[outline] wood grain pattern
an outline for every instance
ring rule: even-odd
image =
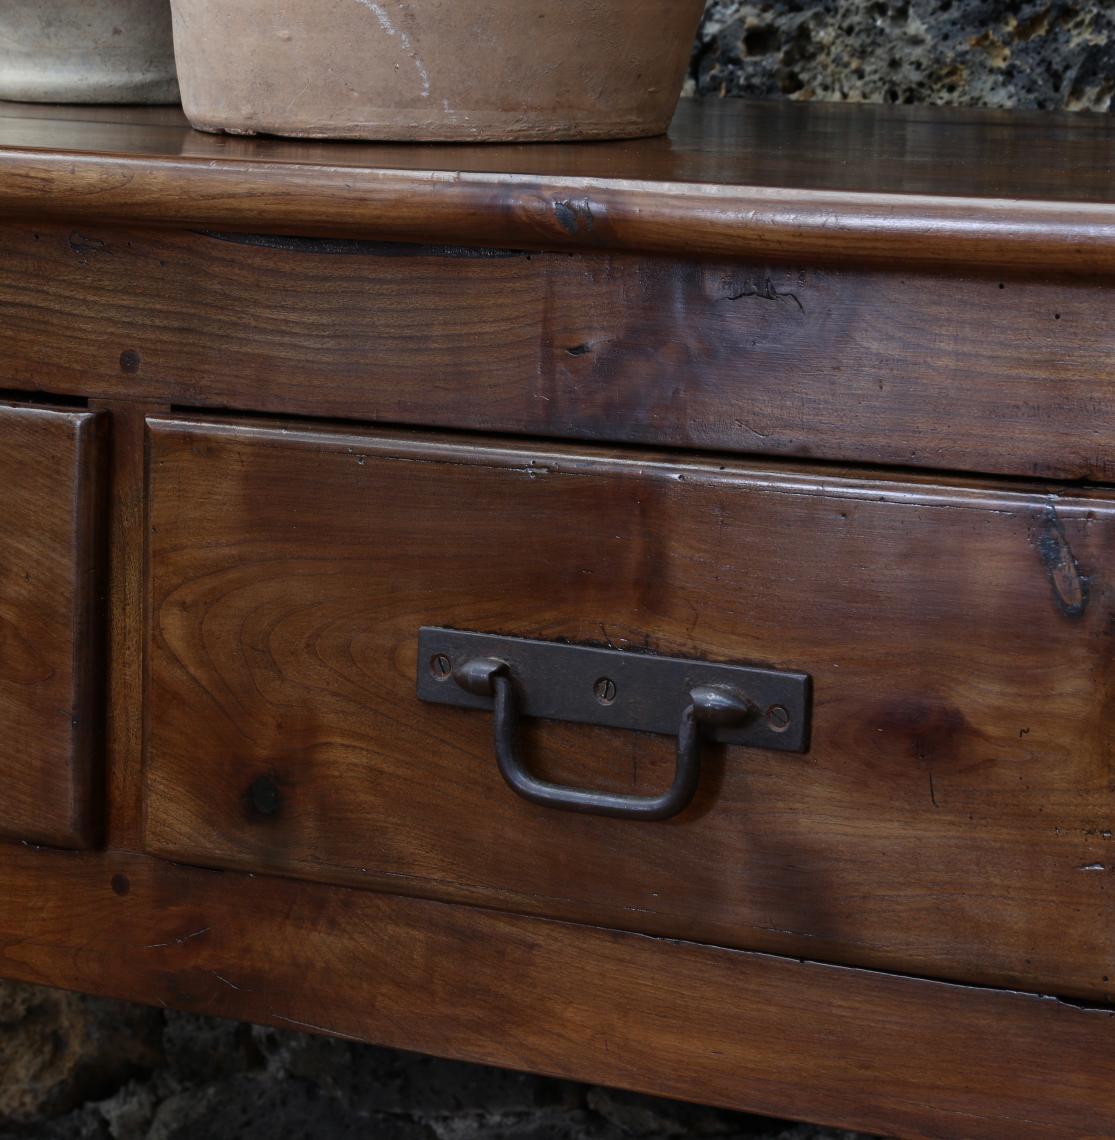
[[[0,112],[0,215],[81,222],[117,222],[294,233],[354,235],[396,241],[434,241],[541,248],[602,248],[698,256],[1035,270],[1045,273],[1110,273],[1115,266],[1115,128],[1101,117],[1032,115],[713,101],[684,102],[669,139],[569,147],[437,147],[355,146],[214,138],[190,131],[184,119],[164,110],[3,108]]]
[[[968,988],[654,939],[359,891],[196,871],[126,854],[91,857],[12,849],[0,858],[0,968],[6,976],[493,1064],[600,1082],[728,1107],[841,1124],[883,1134],[937,1140],[1025,1140],[1111,1136],[1115,1131],[1115,1059],[1110,1048],[1113,1012],[1079,1008],[1055,999]]]
[[[459,900],[728,945],[1047,992],[1108,998],[1115,951],[1112,918],[1111,646],[1115,503],[1106,495],[740,467],[677,458],[162,420],[151,425],[152,681],[146,828],[150,850],[182,860]],[[517,801],[497,776],[487,715],[418,703],[414,692],[417,630],[424,624],[794,669],[813,674],[816,696],[812,752],[806,757],[731,748],[711,758],[696,806],[670,824],[635,824],[555,813]],[[574,726],[533,724],[528,743],[538,769],[563,783],[647,794],[666,785],[674,763],[669,740]],[[275,810],[255,810],[251,789],[263,780]]]
[[[265,240],[131,230],[0,227],[0,304],[5,314],[0,384],[119,399],[789,456],[1074,479],[1115,480],[1115,338],[1107,292],[1100,283],[947,278],[906,274],[569,254],[461,256],[461,252],[361,243]]]
[[[0,671],[0,836],[72,848],[90,845],[96,838],[100,819],[101,689],[103,641],[100,637],[103,487],[101,480],[103,419],[90,413],[0,405]]]
[[[0,975],[907,1137],[1013,1140],[1115,1136],[1113,1022],[1115,961],[1112,741],[1115,491],[1027,479],[1115,481],[1115,337],[1108,314],[1115,257],[1115,119],[919,109],[734,104],[684,105],[668,139],[581,147],[352,147],[198,136],[170,109],[0,107],[0,388],[90,401],[90,411],[0,407],[0,835],[0,902]],[[514,799],[496,773],[488,716],[416,702],[417,630],[424,623],[805,670],[816,682],[814,744],[808,756],[711,749],[695,807],[667,825],[557,815]],[[673,767],[668,738],[535,723],[524,734],[534,768],[554,779],[626,792],[657,791]],[[873,973],[854,966],[1061,995],[1058,999]],[[498,434],[438,437],[364,428],[353,421]],[[682,449],[661,453],[537,442],[538,437]],[[780,465],[789,458],[890,466],[878,471]],[[99,642],[106,588],[109,647]],[[109,853],[51,850],[97,843]]]

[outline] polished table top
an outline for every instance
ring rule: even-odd
[[[1110,116],[728,100],[683,100],[668,136],[638,141],[578,144],[459,145],[375,144],[206,135],[191,129],[178,108],[0,105],[0,215],[60,217],[411,240],[618,248],[654,252],[972,263],[1089,272],[1115,267],[1115,121]]]

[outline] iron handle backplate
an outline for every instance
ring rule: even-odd
[[[438,629],[423,629],[420,634],[418,696],[433,702],[492,709],[494,744],[500,771],[507,784],[525,800],[550,808],[636,820],[664,820],[679,814],[694,800],[700,778],[702,742],[740,743],[789,751],[804,751],[808,745],[810,678],[801,674]],[[657,796],[632,796],[552,784],[533,775],[519,754],[517,725],[521,714],[677,735],[677,766],[671,788]]]

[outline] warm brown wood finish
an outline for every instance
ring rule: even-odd
[[[104,421],[88,413],[0,405],[0,649],[0,836],[66,847],[86,846],[94,839],[98,825],[100,790],[97,770],[101,753],[100,684],[104,666],[100,636],[103,489],[99,473],[104,457],[101,438]]]
[[[183,117],[165,110],[0,108],[0,215],[276,232],[349,234],[388,240],[541,247],[615,248],[673,254],[909,265],[919,264],[1093,273],[1115,270],[1115,126],[1103,117],[1011,116],[1003,112],[685,102],[668,139],[568,147],[460,147],[339,145],[214,138],[190,131]]]
[[[96,859],[14,849],[0,862],[0,965],[5,975],[267,1023],[607,1083],[753,1111],[786,1113],[886,1134],[952,1140],[1107,1137],[1115,1134],[1113,1014],[1037,996],[981,990],[705,947],[351,890],[201,872],[121,853]]]
[[[176,859],[464,900],[729,945],[1058,993],[1108,997],[1115,954],[1110,886],[1112,841],[1109,663],[1112,611],[1105,569],[1115,561],[1115,503],[1103,494],[1077,496],[770,471],[686,461],[302,430],[155,422],[151,442],[152,715],[148,762],[147,833],[152,850]],[[809,756],[729,748],[710,763],[695,807],[668,825],[576,817],[524,804],[507,791],[495,767],[489,715],[420,704],[415,696],[416,632],[425,624],[804,671],[814,676],[816,712]],[[535,723],[529,738],[535,766],[561,783],[648,794],[669,784],[674,750],[663,737]],[[283,804],[272,816],[253,812],[250,790],[259,779],[275,786]]]
[[[687,103],[667,139],[573,147],[399,147],[217,138],[192,134],[177,111],[0,106],[0,390],[16,407],[0,407],[0,737],[0,940],[1,975],[895,1134],[958,1140],[1115,1136],[1112,712],[1115,536],[1115,119],[933,109]],[[813,676],[816,720],[808,754],[709,747],[696,805],[668,823],[638,823],[554,813],[517,800],[497,775],[489,716],[416,700],[417,634],[424,624],[785,668]],[[626,792],[663,788],[674,765],[670,739],[549,722],[523,728],[532,768],[568,783]]]
[[[620,255],[479,255],[376,244],[59,227],[16,228],[0,226],[0,304],[5,314],[0,384],[102,397],[494,431],[1073,479],[1115,479],[1115,334],[1106,287],[1097,282],[961,279],[879,272],[682,261]]]

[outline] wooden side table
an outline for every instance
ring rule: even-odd
[[[1115,522],[1115,125],[1100,118],[835,106],[688,104],[667,139],[569,147],[378,147],[202,137],[171,110],[0,107],[0,729],[0,975],[906,1137],[1115,1136],[1113,667]]]

